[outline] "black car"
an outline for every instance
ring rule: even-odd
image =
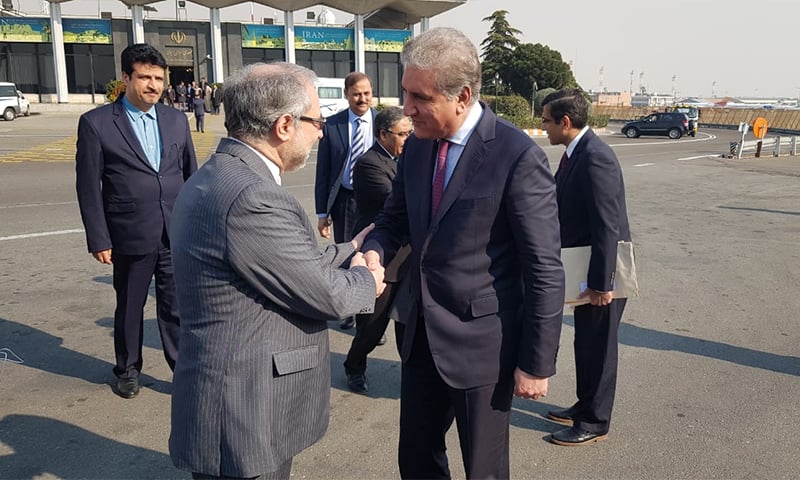
[[[629,138],[636,138],[642,135],[665,135],[672,139],[678,139],[689,132],[689,121],[686,114],[675,112],[659,112],[642,117],[638,120],[626,123],[622,128],[621,132]]]

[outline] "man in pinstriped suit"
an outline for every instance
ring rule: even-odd
[[[327,321],[370,311],[383,287],[383,272],[370,273],[359,250],[367,229],[350,242],[318,249],[314,227],[297,199],[281,186],[281,175],[302,168],[314,143],[321,137],[322,120],[312,71],[288,63],[248,65],[227,79],[223,99],[229,137],[221,141],[215,154],[180,192],[173,214],[173,256],[180,311],[182,315],[180,360],[174,372],[170,453],[176,467],[193,472],[193,478],[289,478],[293,456],[323,437],[328,425],[330,373]]]

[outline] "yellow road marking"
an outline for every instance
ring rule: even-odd
[[[47,163],[64,162],[75,162],[77,136],[71,136],[56,141],[35,146],[28,149],[0,155],[0,163],[43,162]],[[204,163],[215,150],[220,137],[208,128],[224,121],[224,116],[206,115],[205,124],[205,133],[194,132],[194,118],[189,118],[191,134],[199,164]]]

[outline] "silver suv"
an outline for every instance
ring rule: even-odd
[[[6,82],[0,82],[0,116],[7,121],[14,120],[17,116],[22,115],[28,116],[30,113],[30,106],[29,102],[24,96],[16,87],[14,83]]]

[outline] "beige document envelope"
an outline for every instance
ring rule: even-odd
[[[566,279],[565,304],[574,306],[588,303],[588,299],[578,299],[579,294],[586,288],[591,249],[589,246],[580,247],[564,248],[560,251]],[[639,289],[636,272],[633,243],[628,241],[619,241],[617,249],[617,260],[615,280],[614,298],[623,298],[639,296]]]

